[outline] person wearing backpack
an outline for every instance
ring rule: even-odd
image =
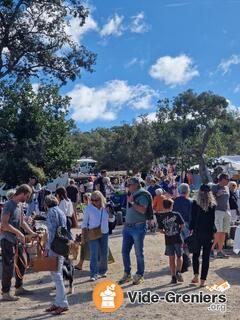
[[[141,184],[138,178],[133,177],[128,180],[128,188],[129,190],[127,200],[127,208],[126,213],[125,224],[123,230],[122,254],[123,260],[124,270],[124,274],[122,278],[118,282],[120,285],[131,281],[132,279],[135,285],[142,283],[144,280],[144,253],[143,255],[144,240],[147,229],[146,224],[147,220],[152,221],[153,217],[152,198],[150,194],[145,190],[141,188]],[[130,253],[133,246],[134,245],[137,263],[137,270],[136,274],[132,278],[131,273],[131,266]]]

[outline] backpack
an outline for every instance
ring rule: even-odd
[[[147,221],[148,220],[152,220],[154,215],[153,214],[153,206],[152,197],[150,193],[148,191],[144,190],[142,191],[134,197],[134,202],[139,196],[143,195],[147,197],[149,203],[145,213]]]

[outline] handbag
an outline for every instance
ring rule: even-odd
[[[41,242],[38,242],[37,246],[37,256],[31,258],[31,261],[32,271],[35,272],[49,271],[56,272],[58,269],[58,257],[54,256],[47,256],[47,257],[43,255],[43,249],[40,243]]]
[[[188,247],[189,253],[193,253],[197,251],[198,247],[197,244],[198,240],[197,242],[197,236],[195,231],[194,233],[194,229],[195,229],[197,224],[198,224],[199,218],[199,209],[196,214],[197,214],[196,221],[195,219],[195,224],[193,231],[193,233],[184,240],[184,241],[187,245]]]
[[[56,231],[55,236],[51,244],[51,250],[55,252],[55,253],[64,257],[68,257],[69,253],[69,234],[65,226],[59,226]],[[59,225],[60,223],[60,218],[59,220]]]
[[[189,253],[194,253],[196,250],[197,244],[196,233],[193,233],[193,234],[187,237],[184,241],[187,245],[188,247]]]
[[[88,240],[96,240],[102,237],[101,227],[102,219],[102,209],[101,212],[100,225],[97,227],[90,229],[88,229]]]
[[[58,258],[55,256],[46,257],[42,256],[36,256],[38,257],[33,257],[31,261],[32,267],[33,272],[37,272],[48,271],[56,272],[58,269]]]

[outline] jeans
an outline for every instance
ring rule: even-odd
[[[54,283],[55,283],[56,289],[56,293],[54,305],[58,306],[63,308],[68,307],[68,303],[66,293],[65,295],[65,290],[63,278],[63,273],[62,271],[63,267],[64,257],[58,255],[51,250],[49,252],[49,256],[57,256],[58,258],[58,270],[55,272],[51,272],[51,276]]]
[[[130,252],[132,248],[133,244],[134,245],[135,253],[137,261],[137,274],[143,276],[144,272],[144,259],[143,248],[145,235],[147,230],[145,222],[141,224],[138,224],[132,227],[124,226],[123,231],[122,253],[123,258],[124,270],[125,273],[130,274],[131,272],[131,267]]]
[[[190,233],[189,228],[189,223],[187,222],[183,223],[185,224],[181,232],[181,236],[184,241],[187,237],[188,237]]]
[[[206,280],[208,272],[209,266],[210,253],[211,251],[212,241],[211,237],[197,237],[196,246],[195,252],[194,252],[192,257],[193,265],[193,270],[194,274],[199,274],[199,258],[201,250],[202,247],[202,259],[201,278],[199,279],[204,280]]]
[[[90,250],[90,277],[95,277],[99,274],[104,274],[107,272],[108,268],[108,233],[106,234],[102,234],[102,237],[98,239],[94,240],[89,240],[88,242]],[[99,259],[99,264],[98,262]]]
[[[2,293],[7,293],[10,291],[11,285],[11,280],[13,276],[14,270],[14,262],[15,250],[16,246],[11,242],[5,239],[1,239],[2,259]],[[25,268],[19,258],[17,261],[17,265],[19,269],[21,275],[23,276],[25,272]],[[15,288],[18,288],[22,286],[23,280],[18,277],[17,272],[15,275],[16,282],[15,283]],[[18,253],[20,258],[22,255],[22,248],[20,244],[19,246]]]
[[[72,226],[72,222],[71,217],[67,217],[67,226],[68,236],[69,240],[73,240],[73,237],[71,231]]]

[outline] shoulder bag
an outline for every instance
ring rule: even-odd
[[[66,228],[66,227],[60,225],[60,219],[58,215],[59,225],[57,228],[55,236],[51,244],[51,250],[52,250],[57,254],[66,257],[68,257],[69,253],[69,239],[68,232]]]
[[[96,240],[102,237],[101,226],[102,221],[102,217],[103,209],[101,209],[101,214],[100,223],[98,227],[90,229],[88,229],[88,240]]]

